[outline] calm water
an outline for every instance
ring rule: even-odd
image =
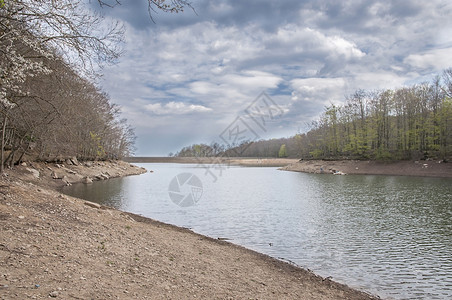
[[[277,258],[288,260],[324,276],[331,276],[335,280],[389,299],[452,299],[452,179],[381,176],[332,176],[279,171],[274,168],[252,168],[230,167],[224,170],[216,182],[203,168],[193,165],[165,164],[138,164],[155,172],[142,175],[97,182],[91,185],[75,185],[64,189],[65,193],[180,226],[188,227],[196,232],[216,238],[221,237],[230,238],[232,242]],[[203,182],[203,195],[195,206],[183,208],[171,202],[168,192],[169,183],[177,175],[184,172],[193,173]]]

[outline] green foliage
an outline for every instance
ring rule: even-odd
[[[393,90],[385,90],[374,92],[358,91],[349,97],[343,106],[332,105],[327,107],[319,119],[311,124],[311,130],[298,138],[297,143],[300,148],[299,152],[306,158],[325,159],[339,159],[346,158],[388,160],[400,159],[447,158],[452,155],[452,102],[448,94],[452,94],[452,90],[446,85],[441,85],[440,80],[436,78],[433,83],[425,83]],[[448,69],[443,74],[445,84],[452,81],[452,69]]]
[[[93,131],[91,131],[89,132],[92,142],[93,140],[94,145],[94,149],[97,158],[103,158],[107,155],[106,154],[105,150],[101,143],[101,137]]]
[[[279,150],[278,157],[281,158],[287,157],[286,146],[285,144],[282,144]]]
[[[308,153],[313,157],[311,158],[318,159],[319,159],[323,157],[324,155],[323,151],[320,150],[320,149],[316,149]]]

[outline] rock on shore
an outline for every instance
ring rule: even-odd
[[[77,183],[90,183],[96,180],[105,180],[110,178],[141,174],[146,172],[146,169],[121,161],[91,161],[79,163],[75,158],[67,161],[71,164],[65,164],[38,162],[28,162],[24,165],[19,165],[12,169],[6,171],[6,177],[20,179],[51,188],[57,188],[65,185],[69,185]]]
[[[306,160],[290,164],[290,165],[280,168],[280,170],[301,172],[310,173],[317,173],[332,174],[336,172],[340,172],[348,174],[375,175],[417,176],[434,177],[439,177],[452,178],[452,163],[446,163],[442,161],[400,161],[392,162],[370,161],[346,160],[333,161],[315,160]]]

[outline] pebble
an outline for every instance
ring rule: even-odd
[[[50,293],[49,292],[49,296],[53,298],[59,297],[57,296],[59,295],[58,291],[54,291]]]

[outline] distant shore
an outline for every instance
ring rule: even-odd
[[[393,162],[371,161],[345,160],[332,161],[318,160],[307,160],[303,161],[299,161],[280,168],[280,170],[322,174],[331,174],[335,173],[367,175],[382,175],[405,176],[437,177],[448,178],[452,178],[452,163],[445,163],[441,161],[399,161]]]
[[[128,157],[123,160],[132,163],[166,163],[209,164],[227,164],[240,166],[273,167],[282,167],[294,163],[298,161],[298,159],[290,158],[257,158],[247,157],[243,158],[237,157]]]
[[[336,172],[346,174],[375,175],[412,176],[435,177],[452,178],[452,163],[447,163],[438,160],[418,161],[381,161],[343,160],[301,160],[294,158],[237,158],[219,157],[215,158],[205,157],[131,157],[124,159],[128,162],[133,163],[178,163],[201,164],[227,164],[240,166],[273,167],[280,167],[280,170],[310,173],[325,174],[332,174]]]
[[[76,165],[46,163],[28,163],[8,171],[0,178],[0,254],[3,258],[0,262],[0,298],[11,299],[40,298],[79,299],[97,298],[102,299],[246,299],[378,299],[372,296],[290,264],[221,240],[200,235],[185,229],[61,194],[53,189],[62,185],[82,182],[86,177],[108,180],[105,176],[114,177],[143,173],[142,169],[121,161],[80,163]]]

